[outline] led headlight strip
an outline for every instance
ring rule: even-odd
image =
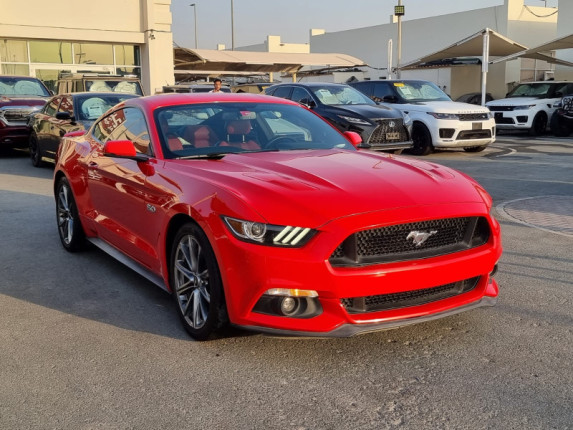
[[[290,226],[286,226],[277,236],[273,238],[273,243],[279,243],[285,245],[295,245],[301,241],[311,229],[307,228],[295,227]]]

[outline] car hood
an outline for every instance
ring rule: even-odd
[[[401,104],[395,106],[402,110],[441,113],[450,113],[463,114],[482,113],[489,112],[488,108],[477,105],[467,103],[450,101],[433,101],[429,102],[421,102]]]
[[[362,105],[353,105],[341,106],[343,105],[332,106],[332,105],[325,107],[325,109],[337,115],[352,116],[360,115],[361,116],[369,119],[390,118],[402,118],[402,114],[394,108],[382,105],[372,105],[364,104]]]
[[[511,97],[513,98],[508,98],[495,100],[487,103],[486,106],[519,106],[531,104],[536,104],[543,103],[544,100],[558,100],[561,98],[547,98],[525,97]]]
[[[32,96],[28,96],[2,95],[0,98],[0,107],[8,107],[12,106],[16,107],[29,106],[42,106],[47,102],[47,98],[38,97]]]
[[[197,180],[205,180],[218,187],[221,191],[233,193],[270,223],[313,223],[312,227],[317,227],[337,218],[377,211],[416,206],[477,202],[483,202],[477,184],[455,170],[429,162],[366,151],[311,150],[258,153],[230,154],[219,160],[170,160],[172,167],[182,175],[194,176],[192,180],[181,179],[183,183],[195,184]]]

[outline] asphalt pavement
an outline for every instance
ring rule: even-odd
[[[500,135],[497,142],[483,152],[441,151],[424,158],[462,171],[477,179],[494,198],[494,214],[501,223],[504,251],[497,276],[501,291],[497,305],[414,326],[343,339],[285,339],[231,329],[226,337],[207,342],[193,342],[182,329],[169,295],[95,248],[80,254],[68,254],[60,244],[56,227],[51,168],[33,168],[27,155],[3,152],[0,162],[0,429],[298,429],[573,429],[573,211],[573,139]]]

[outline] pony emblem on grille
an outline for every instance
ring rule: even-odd
[[[422,246],[428,239],[430,237],[433,235],[437,234],[437,230],[432,230],[428,232],[422,231],[411,231],[408,235],[406,239],[407,240],[412,240],[414,245],[418,247]]]

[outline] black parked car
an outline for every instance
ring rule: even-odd
[[[293,100],[308,107],[325,119],[342,132],[349,131],[357,132],[370,149],[400,153],[403,149],[412,148],[411,135],[412,122],[408,115],[388,106],[377,104],[361,93],[348,85],[340,84],[313,82],[315,83],[287,83],[273,85],[265,90],[266,94]]]
[[[563,97],[560,101],[553,105],[557,108],[553,114],[550,121],[550,129],[555,136],[562,137],[568,137],[573,131],[573,95],[568,95]]]
[[[62,137],[67,133],[77,131],[87,130],[95,121],[100,116],[113,106],[127,99],[140,96],[130,94],[105,92],[101,93],[91,92],[77,92],[79,93],[62,94],[51,97],[41,111],[30,116],[28,124],[30,131],[29,146],[32,163],[35,167],[40,167],[47,161],[55,162],[56,154]]]

